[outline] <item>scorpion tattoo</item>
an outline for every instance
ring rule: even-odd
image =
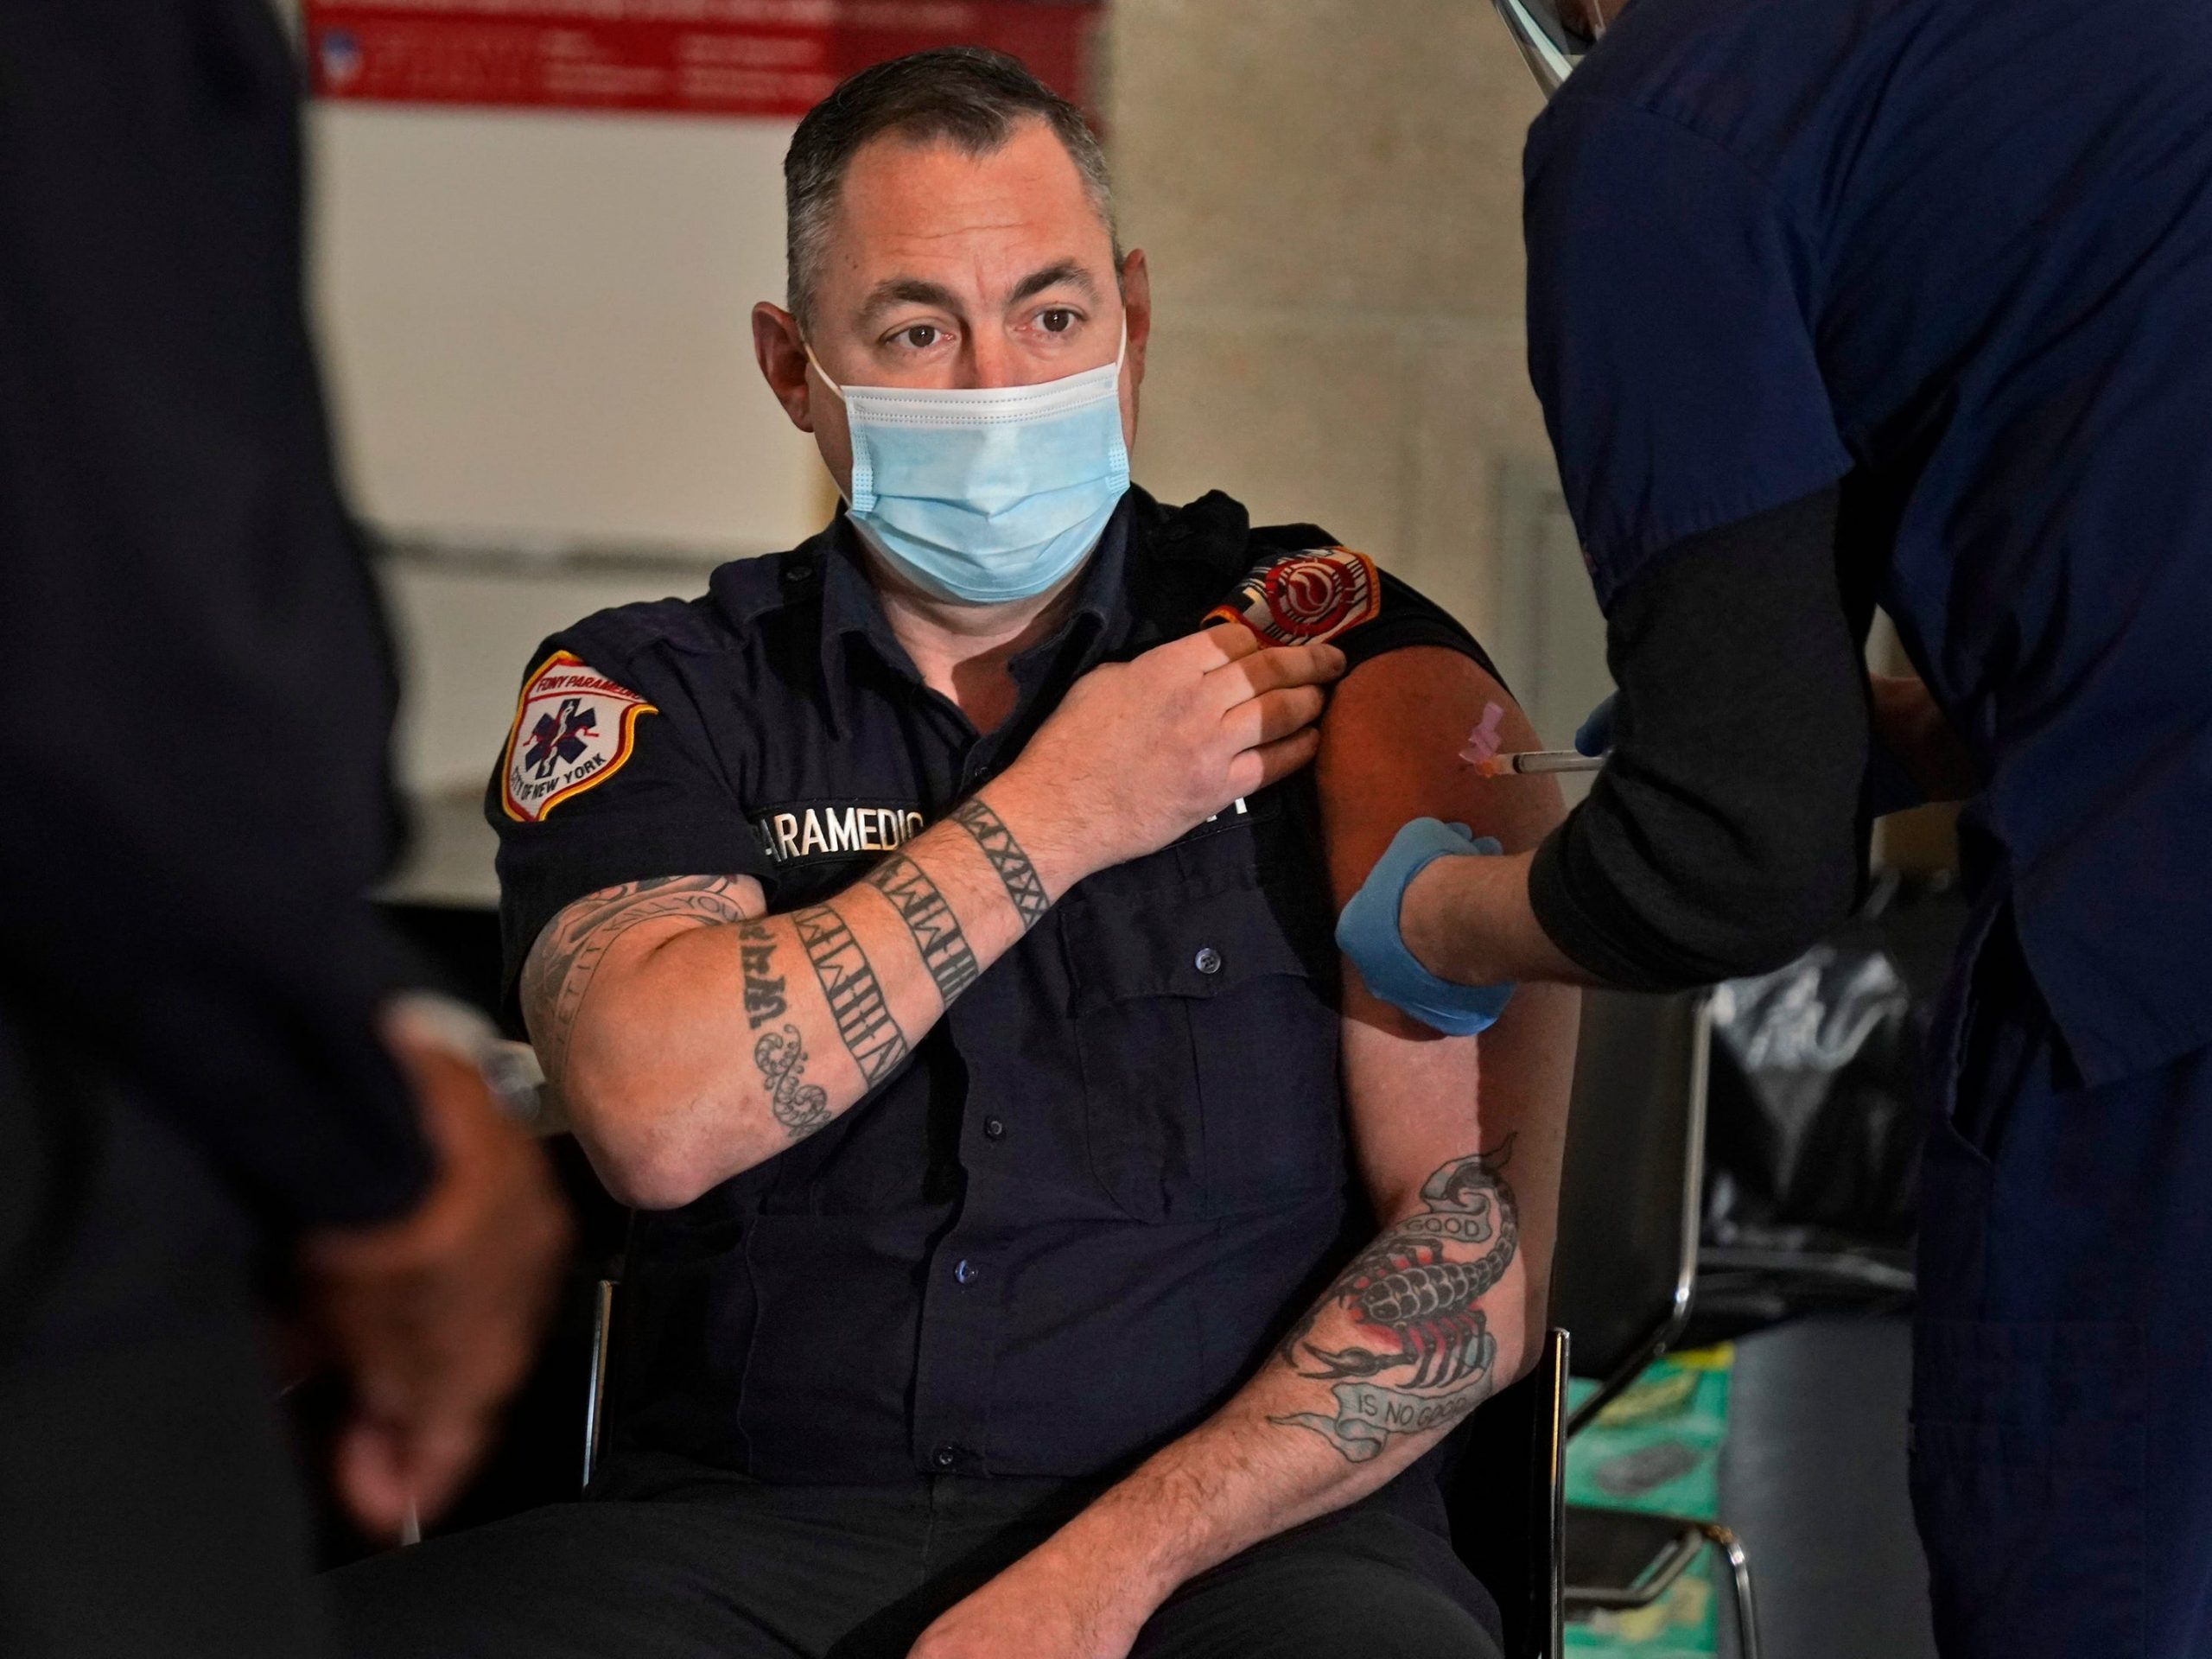
[[[1511,1189],[1500,1174],[1510,1157],[1511,1135],[1493,1152],[1459,1159],[1435,1171],[1421,1191],[1427,1208],[1395,1224],[1348,1265],[1313,1308],[1289,1332],[1280,1350],[1281,1360],[1302,1376],[1325,1380],[1368,1379],[1410,1367],[1403,1385],[1418,1390],[1453,1389],[1488,1371],[1496,1350],[1478,1300],[1502,1278],[1517,1251],[1517,1213]],[[1309,1338],[1323,1310],[1344,1308],[1363,1326],[1394,1337],[1395,1346],[1318,1348]],[[1490,1246],[1473,1261],[1450,1260],[1446,1246]]]

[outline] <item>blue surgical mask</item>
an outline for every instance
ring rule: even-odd
[[[1113,364],[1033,385],[954,390],[838,386],[809,354],[817,373],[846,405],[853,460],[849,515],[867,542],[897,570],[931,594],[976,604],[1032,598],[1054,587],[1090,552],[1130,481],[1118,393],[1127,329]]]

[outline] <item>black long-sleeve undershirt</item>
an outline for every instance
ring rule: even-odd
[[[1792,958],[1849,914],[1863,878],[1862,790],[1869,755],[1870,715],[1859,637],[1838,574],[1838,491],[1834,488],[1683,541],[1661,553],[1618,594],[1608,618],[1608,659],[1618,689],[1611,756],[1588,797],[1538,850],[1530,874],[1530,899],[1540,925],[1567,955],[1603,981],[1638,989],[1677,989],[1774,968]]]

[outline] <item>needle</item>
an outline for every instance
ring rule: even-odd
[[[1515,774],[1585,772],[1600,770],[1605,764],[1605,756],[1587,756],[1573,750],[1524,752],[1497,754],[1474,763],[1478,774],[1489,779]]]

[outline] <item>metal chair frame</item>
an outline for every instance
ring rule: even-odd
[[[1709,997],[1696,998],[1690,1070],[1687,1084],[1691,1097],[1685,1116],[1686,1153],[1681,1192],[1681,1222],[1672,1297],[1669,1306],[1612,1371],[1600,1379],[1595,1391],[1571,1411],[1567,1429],[1569,1437],[1584,1428],[1678,1339],[1689,1319],[1698,1262],[1703,1197],[1703,1153],[1709,1079],[1712,1020]]]
[[[1703,1158],[1712,1037],[1711,998],[1701,994],[1694,1002],[1690,1065],[1686,1084],[1691,1094],[1684,1116],[1685,1151],[1681,1195],[1680,1242],[1673,1292],[1668,1306],[1618,1364],[1567,1416],[1564,1438],[1571,1439],[1630,1386],[1644,1370],[1677,1341],[1688,1323],[1698,1264],[1703,1198]],[[1566,1608],[1618,1610],[1648,1605],[1663,1596],[1702,1549],[1710,1547],[1729,1562],[1735,1627],[1741,1659],[1761,1659],[1751,1568],[1742,1541],[1722,1523],[1692,1517],[1573,1504],[1569,1506],[1559,1535],[1563,1567],[1567,1530],[1574,1514],[1599,1517],[1618,1514],[1669,1522],[1678,1528],[1676,1542],[1643,1580],[1630,1588],[1562,1585],[1561,1601]]]
[[[1543,1364],[1547,1382],[1539,1406],[1537,1429],[1531,1457],[1538,1492],[1542,1568],[1537,1623],[1542,1631],[1543,1647],[1530,1659],[1564,1659],[1566,1528],[1565,1473],[1567,1435],[1567,1380],[1571,1371],[1571,1337],[1566,1331],[1554,1329],[1548,1332]]]
[[[594,1329],[589,1355],[589,1378],[586,1406],[581,1490],[588,1491],[598,1470],[605,1429],[607,1377],[612,1341],[615,1296],[619,1281],[610,1276],[597,1281],[594,1289]]]
[[[1563,1551],[1566,1400],[1570,1338],[1555,1326],[1544,1333],[1528,1372],[1489,1399],[1451,1437],[1455,1443],[1442,1472],[1442,1489],[1456,1554],[1491,1592],[1500,1615],[1504,1650],[1510,1659],[1563,1659]]]

